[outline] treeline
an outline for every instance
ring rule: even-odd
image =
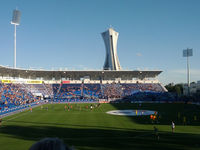
[[[183,95],[183,84],[175,84],[171,83],[165,86],[165,87],[168,91],[170,93],[174,96],[176,100],[181,101],[189,101],[196,102],[200,102],[200,92],[193,93],[189,95]]]
[[[183,84],[175,84],[175,85],[172,83],[169,84],[164,87],[168,90],[168,92],[176,94],[179,96],[183,95]]]

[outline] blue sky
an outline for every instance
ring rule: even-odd
[[[118,54],[121,65],[123,69],[136,70],[162,70],[163,72],[158,78],[162,83],[166,84],[172,82],[177,83],[186,82],[186,58],[182,58],[182,50],[188,48],[193,48],[194,56],[190,58],[191,76],[191,81],[195,81],[200,80],[200,0],[0,0],[0,56],[0,65],[9,66],[13,66],[13,37],[14,27],[10,23],[12,16],[12,11],[17,7],[21,12],[21,25],[17,27],[17,67],[28,68],[58,69],[62,68],[81,70],[93,69],[98,70],[102,69],[105,58],[105,47],[100,33],[106,30],[111,26],[119,33],[118,46]]]

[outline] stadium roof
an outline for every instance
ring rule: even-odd
[[[11,77],[15,78],[34,79],[53,80],[59,80],[64,78],[66,79],[75,80],[79,80],[82,78],[88,77],[91,80],[101,80],[99,79],[107,80],[113,80],[117,78],[121,78],[123,80],[131,80],[134,78],[142,79],[147,78],[154,78],[158,76],[162,71],[138,71],[140,70],[132,71],[115,71],[111,70],[87,71],[60,71],[40,70],[24,69],[16,68],[16,69],[8,67],[2,66],[0,66],[0,77]]]

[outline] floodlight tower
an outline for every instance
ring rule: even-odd
[[[187,57],[187,77],[188,91],[188,95],[190,95],[190,78],[189,65],[189,57],[192,56],[193,56],[193,49],[186,48],[188,49],[183,50],[183,57]]]
[[[20,20],[21,12],[19,10],[15,9],[13,12],[13,14],[11,24],[15,25],[14,26],[14,66],[12,67],[16,68],[16,29],[17,25],[20,25]]]

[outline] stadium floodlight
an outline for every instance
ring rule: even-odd
[[[19,25],[20,25],[20,21],[21,13],[19,10],[15,9],[13,12],[13,14],[11,24],[15,25],[14,26],[14,68],[16,68],[16,26]]]
[[[186,48],[188,49],[183,50],[183,57],[187,57],[187,77],[188,91],[188,95],[190,95],[190,78],[189,65],[189,57],[193,56],[193,49],[192,49]]]

